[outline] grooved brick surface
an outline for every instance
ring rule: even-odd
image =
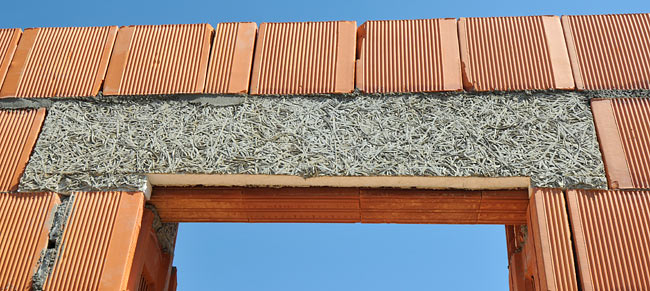
[[[567,50],[559,17],[555,16],[528,16],[523,17],[463,18],[459,19],[459,36],[463,74],[464,88],[468,90],[482,91],[505,90],[520,90],[571,89],[575,87]]]

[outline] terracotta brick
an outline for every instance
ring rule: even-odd
[[[571,218],[571,225],[575,240],[575,249],[578,265],[582,290],[650,290],[650,191],[600,190],[569,190],[567,194],[569,211]]]
[[[14,29],[0,29],[0,88],[2,88],[3,83],[8,70],[10,64],[12,60],[18,44],[18,42],[22,33],[21,29],[16,28]]]
[[[537,290],[579,290],[577,284],[577,277],[572,246],[572,242],[565,196],[561,189],[533,189],[529,210],[530,217],[528,226],[529,240],[534,246],[537,267],[535,269],[537,273],[536,279],[538,284]]]
[[[327,93],[348,93],[354,91],[355,44],[356,21],[333,21],[331,22],[274,23],[262,23],[258,32],[250,90],[250,94],[304,94]]]
[[[104,95],[138,95],[161,94],[190,94],[203,93],[205,85],[210,47],[210,42],[214,29],[208,24],[189,24],[187,25],[149,25],[121,27],[118,33],[103,89]]]
[[[84,97],[97,95],[104,80],[110,55],[117,32],[117,26],[105,27],[84,27],[30,28],[25,30],[19,42],[0,93],[0,97],[15,97],[28,98],[51,97]]]
[[[110,192],[82,192],[73,194],[75,198],[72,212],[68,219],[58,251],[58,258],[45,284],[45,290],[125,290],[127,286],[130,270],[133,260],[142,218],[144,203],[144,193]]]
[[[206,84],[205,93],[221,94],[219,93],[233,94],[248,93],[250,81],[253,54],[255,45],[255,40],[257,29],[257,23],[220,23],[217,25],[209,63]]]
[[[46,113],[45,108],[39,109],[15,110],[0,110],[0,192],[13,191],[17,190],[20,179],[28,162],[42,126]]]
[[[173,256],[162,251],[158,242],[156,231],[153,227],[154,214],[149,210],[145,209],[143,214],[141,226],[133,261],[130,272],[128,283],[128,290],[141,290],[162,291],[166,290],[168,283],[171,279],[172,273],[172,265]]]
[[[612,89],[650,89],[650,18],[650,14],[599,15],[561,16],[577,89],[589,90]]]
[[[368,21],[359,27],[357,41],[357,68],[356,87],[364,92],[373,93],[402,92],[457,91],[462,90],[459,45],[456,19],[424,19],[420,20],[404,20]]]
[[[594,99],[591,103],[597,133],[602,153],[609,185],[612,188],[650,188],[650,127],[647,122],[650,117],[650,99],[644,98],[617,98],[615,99]]]
[[[369,189],[326,187],[265,188],[185,187],[155,187],[150,202],[156,206],[162,220],[168,222],[322,222],[408,223],[521,224],[526,223],[526,210],[528,206],[528,194],[526,190],[483,191],[400,189]]]
[[[52,209],[60,203],[59,196],[54,193],[0,193],[0,286],[7,290],[31,290],[33,272],[41,255],[41,251],[48,246],[48,236],[52,221]]]
[[[523,17],[463,18],[459,19],[459,36],[463,73],[464,89],[469,90],[479,91],[508,90],[520,90],[571,89],[575,88],[571,67],[559,17],[555,16],[529,16]]]

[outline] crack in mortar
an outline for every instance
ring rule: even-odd
[[[185,96],[178,100],[171,96],[107,97],[53,102],[32,156],[20,183],[20,191],[75,191],[77,187],[106,189],[140,187],[135,176],[151,173],[244,174],[295,175],[305,177],[324,176],[434,176],[531,177],[534,187],[606,188],[606,179],[589,104],[591,98],[609,96],[650,96],[649,91],[523,91],[482,93],[465,92],[391,94],[360,94],[301,96]]]
[[[79,173],[75,174],[64,174],[48,175],[44,178],[46,182],[43,184],[47,186],[47,191],[56,192],[65,195],[69,195],[73,192],[114,191],[137,192],[146,192],[148,187],[148,180],[146,176],[133,174],[133,175],[126,174],[114,175],[99,175],[95,173]]]
[[[154,216],[153,224],[153,228],[156,232],[157,237],[160,248],[165,253],[173,255],[174,253],[175,245],[178,229],[179,223],[162,223],[158,212],[155,206],[151,204],[146,204],[145,207],[153,212]]]
[[[47,279],[47,278],[51,273],[56,262],[57,263],[59,251],[63,249],[65,246],[61,244],[66,224],[73,208],[75,196],[71,195],[72,196],[61,196],[61,202],[54,211],[52,224],[49,231],[48,242],[47,248],[43,250],[37,264],[37,269],[32,278],[32,290],[42,291]]]

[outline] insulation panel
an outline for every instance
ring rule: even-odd
[[[327,93],[346,93],[354,91],[356,21],[332,21],[330,22],[273,23],[262,23],[257,37],[250,90],[250,94],[304,94]]]
[[[565,194],[559,189],[543,189],[539,188],[533,190],[529,208],[530,216],[529,233],[533,233],[533,240],[536,257],[537,266],[539,290],[571,290],[578,291],[576,272],[572,244],[571,233],[566,205]]]
[[[597,15],[561,16],[569,52],[577,89],[595,90],[606,89],[650,89],[650,14],[622,14],[620,15]]]
[[[11,191],[15,191],[18,187],[21,176],[27,164],[34,146],[38,137],[45,116],[46,110],[42,108],[40,109],[16,110],[0,110],[0,192]]]
[[[461,56],[463,67],[463,81],[465,90],[486,91],[565,89],[571,89],[575,87],[567,50],[559,17],[555,16],[529,16],[523,17],[463,18],[459,19],[459,36]]]
[[[59,196],[53,193],[31,193],[27,194],[11,193],[0,193],[0,290],[31,290],[32,278],[42,251],[47,247],[49,230],[51,225],[52,213],[53,208],[59,204]]]
[[[569,190],[567,194],[573,232],[575,238],[576,252],[582,286],[582,290],[588,291],[597,290],[650,290],[650,191],[600,190]]]
[[[0,93],[0,97],[15,97],[28,98],[51,97],[84,97],[97,95],[104,79],[117,31],[117,26],[107,26],[105,27],[63,27],[31,28],[24,31],[19,43]]]
[[[617,98],[613,99],[592,99],[592,110],[603,157],[609,185],[613,188],[650,188],[650,126],[648,122],[650,118],[650,99],[644,98]]]
[[[126,288],[140,228],[144,203],[144,195],[138,192],[134,193],[120,192],[83,192],[74,194],[74,204],[65,227],[56,262],[45,284],[45,290],[125,290]]]
[[[463,90],[462,86],[457,26],[457,19],[424,19],[414,20],[367,21],[358,30],[357,46],[356,87],[365,93],[407,92],[456,91]]]
[[[137,95],[160,94],[180,94],[203,93],[205,85],[212,34],[214,30],[209,24],[187,24],[185,25],[149,25],[121,27],[118,34],[108,70],[103,90],[104,95]]]
[[[0,29],[0,88],[2,88],[3,83],[9,67],[17,47],[22,31],[22,30],[17,28],[15,29]]]
[[[422,93],[399,95],[316,98],[312,96],[289,96],[283,97],[255,96],[239,99],[244,103],[233,106],[211,106],[173,101],[161,101],[159,97],[143,98],[138,103],[106,105],[80,101],[55,102],[48,110],[48,117],[21,182],[21,189],[64,191],[72,186],[103,187],[112,189],[142,184],[142,180],[132,173],[158,173],[147,175],[153,185],[164,186],[202,185],[211,186],[272,186],[291,187],[314,186],[347,187],[410,187],[430,189],[498,189],[534,186],[568,187],[575,185],[604,188],[607,182],[588,99],[572,92],[546,92],[518,93],[508,96],[485,94],[450,94],[446,92],[444,97]]]
[[[210,56],[210,60],[208,68],[205,93],[221,94],[219,93],[236,94],[248,93],[257,28],[256,23],[219,23],[215,30],[215,35]]]

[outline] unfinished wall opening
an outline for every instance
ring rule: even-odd
[[[500,225],[371,224],[286,223],[180,223],[173,264],[178,268],[178,290],[401,290],[508,290],[508,263],[504,227]]]
[[[149,203],[159,216],[162,223],[180,223],[173,263],[178,267],[178,290],[212,289],[225,290],[473,290],[481,289],[506,290],[511,282],[509,275],[509,258],[515,251],[510,240],[516,236],[506,234],[507,225],[526,225],[529,196],[528,189],[502,190],[454,190],[330,187],[154,187]]]

